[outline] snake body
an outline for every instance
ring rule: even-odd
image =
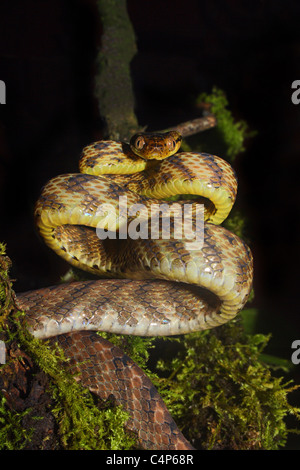
[[[220,225],[230,212],[235,200],[237,189],[236,175],[230,165],[219,157],[203,153],[186,152],[176,153],[182,140],[177,132],[158,135],[139,134],[131,139],[130,145],[122,142],[108,141],[95,142],[84,149],[79,163],[80,173],[57,176],[45,185],[35,208],[35,218],[39,232],[48,246],[74,266],[106,278],[101,280],[67,283],[17,295],[20,306],[28,311],[27,322],[32,333],[39,338],[57,337],[75,367],[84,360],[87,364],[81,372],[81,381],[105,400],[112,395],[130,414],[128,428],[136,432],[142,447],[149,449],[188,449],[192,448],[178,429],[160,397],[149,380],[133,362],[117,348],[95,334],[93,330],[148,336],[183,334],[220,325],[235,317],[246,302],[252,285],[253,270],[251,250],[243,241]],[[185,239],[141,238],[120,237],[100,239],[96,229],[107,226],[109,214],[99,210],[99,206],[105,204],[114,209],[116,227],[120,234],[124,224],[137,223],[137,213],[123,214],[119,206],[120,196],[126,197],[127,206],[137,205],[139,221],[148,219],[151,204],[176,195],[186,195],[204,206],[204,235],[202,247],[191,250]],[[175,201],[180,210],[189,199]]]

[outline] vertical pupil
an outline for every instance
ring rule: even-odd
[[[137,140],[136,143],[137,148],[142,148],[143,146],[143,141],[141,138]]]

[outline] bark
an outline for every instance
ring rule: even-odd
[[[106,138],[117,140],[126,140],[133,134],[139,130],[137,119],[134,112],[134,96],[132,85],[130,70],[130,64],[137,50],[134,31],[130,20],[128,16],[126,5],[126,0],[98,0],[98,7],[103,29],[101,48],[97,58],[98,72],[96,77],[95,90],[96,96],[98,100],[100,114],[106,125]]]

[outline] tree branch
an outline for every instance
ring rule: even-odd
[[[107,127],[105,137],[115,140],[129,140],[130,136],[141,130],[134,112],[134,95],[131,78],[130,64],[137,51],[134,32],[126,7],[126,0],[98,0],[98,8],[103,28],[102,45],[97,57],[98,71],[95,80],[95,92],[99,105],[99,112]],[[216,126],[216,117],[209,112],[206,116],[188,121],[162,131],[176,130],[184,137],[189,136]]]
[[[180,133],[183,137],[187,137],[214,127],[217,125],[217,120],[215,116],[211,114],[209,115],[184,122],[164,130],[159,132],[164,132],[174,130]]]
[[[95,92],[99,105],[99,112],[107,127],[107,137],[116,140],[120,140],[125,139],[139,130],[137,119],[134,112],[134,96],[131,79],[130,70],[130,63],[137,51],[134,32],[131,22],[128,16],[126,5],[126,0],[98,0],[97,4],[103,28],[102,41],[102,45],[97,57],[98,71],[95,81]]]

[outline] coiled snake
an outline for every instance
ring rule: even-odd
[[[19,305],[27,311],[27,322],[33,335],[42,339],[59,335],[61,345],[74,364],[82,363],[81,382],[105,400],[112,395],[130,413],[128,428],[135,431],[142,447],[148,449],[193,449],[180,432],[151,382],[131,359],[120,350],[91,330],[97,330],[147,336],[182,334],[221,325],[234,317],[247,301],[252,282],[252,256],[250,250],[243,241],[220,225],[230,212],[236,196],[237,182],[234,172],[230,165],[219,157],[203,153],[185,152],[177,153],[182,139],[176,131],[164,134],[138,134],[132,138],[130,144],[112,141],[100,141],[87,146],[83,151],[80,161],[80,173],[61,175],[47,183],[35,207],[35,217],[38,230],[48,246],[74,266],[104,277],[104,279],[67,283],[17,295]],[[149,212],[151,204],[176,195],[189,195],[175,203],[178,210],[191,201],[203,204],[205,221],[202,247],[190,249],[184,237],[155,237],[121,236],[122,230],[132,224],[132,234],[138,234],[138,222],[147,221],[145,227],[150,228]],[[121,196],[126,199],[128,214],[119,204]],[[195,208],[191,219],[195,225]],[[114,215],[113,223],[109,218],[112,211]],[[162,227],[155,226],[157,235]],[[169,224],[174,230],[174,221]],[[132,206],[139,210],[131,211]]]

